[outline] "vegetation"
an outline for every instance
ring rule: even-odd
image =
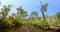
[[[31,13],[30,17],[27,16],[29,16],[27,12],[27,11],[24,10],[23,7],[20,6],[20,7],[16,9],[17,11],[17,13],[12,13],[14,14],[9,15],[9,11],[11,10],[11,5],[5,6],[2,7],[4,8],[1,8],[0,15],[0,29],[5,30],[5,29],[9,29],[19,27],[21,28],[22,27],[25,25],[26,26],[28,26],[33,27],[31,26],[36,27],[40,28],[40,27],[44,29],[43,27],[49,27],[55,23],[56,24],[55,22],[52,24],[50,24],[48,20],[46,18],[45,13],[47,10],[47,8],[48,4],[46,2],[45,4],[41,4],[41,9],[40,9],[43,17],[38,16],[38,12],[36,11],[31,12]],[[60,22],[60,12],[57,12],[56,15],[55,15],[52,17],[57,16],[58,21],[55,21],[58,22],[60,25],[59,20]],[[29,20],[33,19],[32,20],[32,21]],[[50,17],[49,15],[48,18]],[[27,19],[27,17],[28,17],[28,18]],[[40,19],[39,20],[39,18],[40,18]],[[43,19],[42,20],[42,18],[43,18]],[[34,22],[34,20],[35,20],[35,21]],[[28,27],[28,28],[29,28],[30,27]]]
[[[18,8],[17,9],[17,16],[21,18],[27,18],[25,17],[29,15],[27,13],[22,7],[20,7]]]
[[[41,7],[41,9],[40,10],[42,14],[44,21],[46,18],[45,17],[45,13],[43,13],[47,11],[47,9],[48,3],[43,4],[42,5],[40,1]]]
[[[57,12],[56,15],[59,21],[60,17],[60,12]]]
[[[36,21],[37,23],[38,12],[34,11],[33,11],[30,16],[30,18],[34,18]]]

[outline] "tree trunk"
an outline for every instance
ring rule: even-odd
[[[44,21],[45,19],[45,15],[43,10],[42,9],[42,5],[40,0],[41,8],[41,10],[40,10],[42,14],[43,18]]]
[[[42,15],[44,20],[46,19],[45,16],[44,11],[41,10]]]

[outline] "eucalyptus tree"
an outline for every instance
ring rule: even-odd
[[[46,19],[45,16],[45,12],[47,11],[48,3],[42,4],[40,0],[41,9],[40,10],[42,14],[44,21]]]

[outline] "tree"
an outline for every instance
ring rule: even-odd
[[[59,19],[60,17],[60,12],[57,12],[56,15]]]
[[[17,8],[17,16],[21,18],[26,18],[28,15],[26,11],[20,6],[21,7]]]
[[[0,27],[1,25],[0,29],[2,27],[3,28],[7,28],[8,26],[8,21],[11,19],[8,20],[7,16],[8,16],[11,6],[9,5],[7,6],[3,6],[3,8],[1,8],[0,15],[1,16],[0,21]]]
[[[37,17],[38,16],[38,12],[37,11],[33,11],[30,16],[33,17]]]
[[[41,6],[41,10],[40,10],[42,14],[44,21],[46,19],[45,16],[44,12],[45,13],[47,11],[48,3],[43,4],[42,5],[40,1]]]
[[[57,16],[54,18],[56,18],[56,22],[54,23],[56,26],[60,26],[60,12],[58,12],[53,16]]]
[[[33,11],[30,16],[30,17],[35,18],[36,22],[37,22],[38,11],[37,13],[37,11]]]
[[[57,12],[56,15],[59,21],[60,21],[60,12]]]
[[[10,5],[6,6],[2,6],[4,7],[2,8],[0,13],[2,16],[2,18],[6,18],[8,16],[10,9]]]

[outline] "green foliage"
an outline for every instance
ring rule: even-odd
[[[22,7],[20,7],[18,8],[17,9],[17,16],[21,18],[27,18],[25,17],[29,15],[27,13]]]
[[[48,4],[46,3],[41,6],[41,7],[43,11],[46,11],[48,6]]]
[[[15,18],[13,21],[14,26],[22,27],[21,26],[23,25],[21,21],[18,20],[20,19]]]
[[[37,11],[33,11],[30,16],[31,17],[37,17],[38,16],[38,12]]]
[[[4,28],[9,28],[16,27],[16,26],[20,27],[25,23],[23,23],[21,18],[18,18],[21,16],[22,18],[23,16],[23,18],[27,16],[27,12],[23,9],[21,8],[23,7],[21,7],[17,9],[19,11],[17,13],[19,14],[17,16],[19,16],[19,17],[16,17],[16,15],[17,14],[15,14],[11,16],[7,17],[9,13],[10,9],[10,5],[7,6],[2,6],[4,7],[0,10],[3,12],[0,12],[0,15],[2,15],[0,18],[0,27],[1,25],[0,29],[1,27]],[[14,16],[15,16],[15,17],[14,18]]]
[[[57,21],[55,22],[56,26],[59,24],[60,24],[60,12],[57,12],[55,16],[57,17]]]
[[[47,11],[47,9],[48,3],[44,3],[46,4],[41,4],[41,11],[44,21],[46,18],[45,17],[45,13],[43,13]]]
[[[30,18],[34,18],[36,21],[37,23],[38,12],[37,11],[33,11],[30,16]]]
[[[17,18],[10,17],[8,18],[3,18],[5,19],[1,18],[0,21],[0,28],[4,29],[9,28],[18,27],[22,27],[23,24],[22,24],[21,20]]]
[[[3,19],[0,18],[0,25],[2,23]]]
[[[47,21],[46,20],[42,20],[42,21],[33,22],[30,24],[37,26],[48,27],[49,27],[49,25]]]
[[[0,21],[0,28],[3,29],[8,28],[8,25],[6,21],[4,20],[6,19],[1,18]]]
[[[60,12],[57,12],[56,15],[59,19],[60,17]]]
[[[8,5],[8,6],[3,6],[3,8],[1,8],[0,15],[2,18],[6,18],[8,15],[9,14],[10,8],[12,6]],[[2,15],[2,16],[1,15]]]
[[[43,20],[39,23],[42,23],[40,25],[44,27],[48,27],[49,25],[47,21],[45,20]]]
[[[0,28],[2,28],[2,29],[6,29],[6,28],[21,27],[24,25],[28,24],[29,25],[31,24],[32,25],[40,27],[41,26],[41,27],[49,27],[50,25],[53,25],[48,23],[47,20],[40,20],[37,18],[38,17],[38,12],[37,11],[34,11],[31,13],[30,17],[32,20],[31,22],[29,22],[31,20],[29,19],[28,18],[26,19],[27,16],[28,16],[27,11],[25,11],[22,7],[17,8],[17,13],[15,14],[13,13],[12,16],[8,16],[10,10],[10,5],[7,6],[3,6],[3,8],[1,9],[1,12],[0,12]],[[46,3],[46,4],[44,4],[41,6],[41,8],[42,9],[41,11],[44,18],[45,17],[44,12],[46,12],[47,11],[47,6],[49,5]],[[58,17],[58,20],[60,20],[60,12],[57,12],[56,15]],[[33,21],[33,20],[36,20],[36,21]],[[2,15],[2,16],[1,16]],[[8,17],[7,16],[8,16]],[[27,21],[28,21],[28,22]],[[56,23],[55,24],[56,24]]]

